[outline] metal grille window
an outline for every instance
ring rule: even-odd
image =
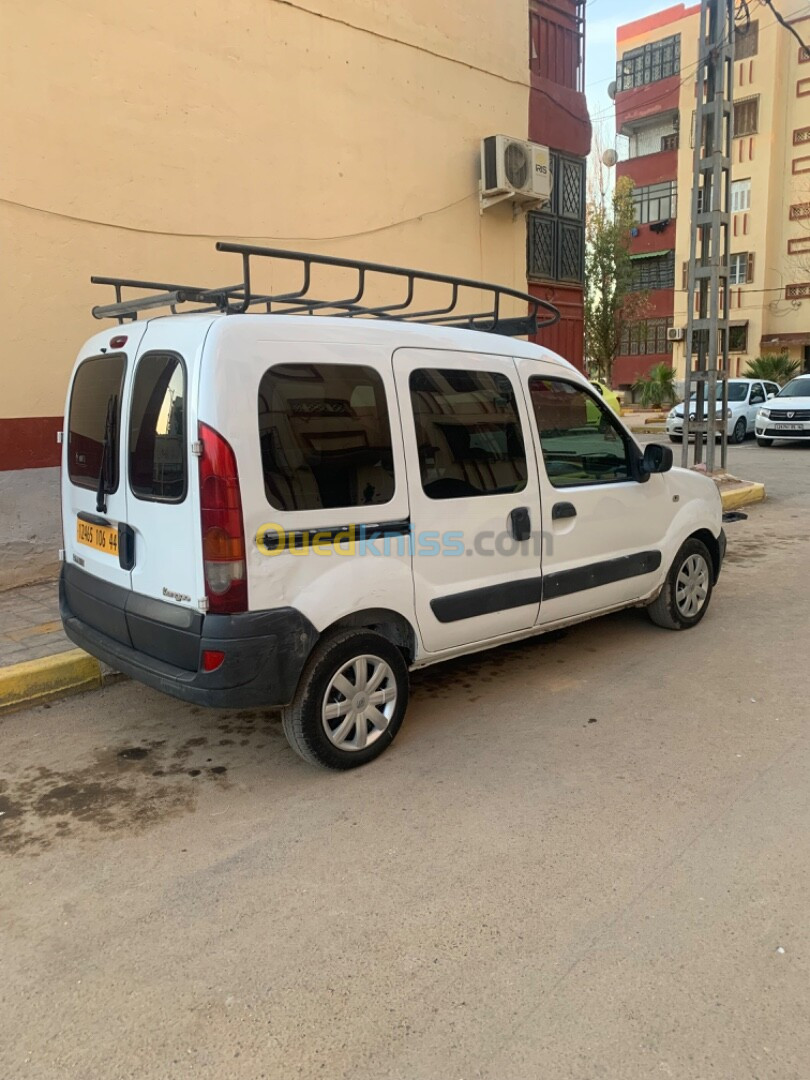
[[[790,220],[802,220],[810,217],[810,202],[795,204],[790,207],[789,214]]]
[[[736,30],[734,46],[735,60],[740,60],[753,57],[758,54],[758,20],[752,20],[744,32],[739,26]]]
[[[785,289],[785,296],[787,300],[796,299],[810,299],[810,281],[803,283],[796,283],[787,285]]]
[[[674,35],[661,40],[624,53],[617,65],[616,81],[618,91],[631,89],[667,78],[680,72],[680,35]]]
[[[546,3],[535,3],[530,11],[530,66],[532,71],[560,86],[577,91],[583,91],[584,56],[583,49],[583,19],[578,6],[567,12]]]
[[[529,213],[527,220],[527,276],[531,278],[565,282],[580,283],[584,278],[584,217],[585,163],[583,159],[552,153],[549,158],[552,174],[552,196],[549,204],[540,211]]]
[[[647,255],[633,258],[633,275],[630,287],[632,291],[674,288],[675,266],[675,254],[673,250],[662,254],[653,256]]]
[[[747,136],[758,132],[758,104],[759,100],[758,96],[734,102],[733,137]]]
[[[750,179],[733,181],[731,185],[731,208],[732,212],[738,212],[750,210],[751,200],[751,183]]]
[[[662,183],[635,188],[632,195],[636,221],[640,224],[644,224],[676,217],[676,201],[677,185],[675,180]]]
[[[619,352],[622,355],[662,355],[672,351],[672,343],[667,340],[667,330],[673,325],[673,318],[668,318],[641,320],[625,324],[622,329]]]
[[[810,126],[809,126],[793,130],[793,145],[803,145],[810,142]]]

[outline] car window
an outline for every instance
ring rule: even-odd
[[[426,494],[434,500],[493,495],[521,491],[527,484],[527,470],[523,434],[512,384],[507,376],[492,372],[449,369],[417,369],[410,374],[409,384],[415,427],[422,487]]]
[[[131,490],[138,498],[153,501],[181,502],[185,497],[187,484],[186,422],[185,418],[186,378],[184,365],[176,353],[146,353],[139,361],[134,377],[130,413],[129,446],[129,476]]]
[[[757,383],[751,387],[750,404],[757,404],[765,401],[765,393],[761,384]]]
[[[267,370],[260,383],[258,399],[259,436],[266,498],[274,508],[285,511],[376,505],[389,502],[394,496],[395,480],[388,409],[384,385],[378,372],[368,366],[321,364],[279,364]]]
[[[550,483],[557,488],[618,482],[631,479],[631,462],[629,441],[610,410],[580,387],[567,381],[534,376],[528,381],[545,467]]]
[[[108,483],[105,489],[111,494],[118,488],[118,472],[121,389],[126,362],[123,353],[87,359],[78,367],[73,384],[69,408],[67,464],[70,480],[79,486],[95,489],[98,485],[104,451],[105,433],[108,439]]]

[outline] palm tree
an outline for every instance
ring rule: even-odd
[[[798,374],[801,366],[799,360],[791,361],[787,353],[759,356],[748,362],[744,375],[749,378],[762,379],[777,382],[781,387]]]
[[[675,374],[673,368],[668,364],[663,362],[653,366],[647,375],[638,379],[634,384],[633,389],[642,405],[648,407],[661,408],[665,401],[671,402],[675,400]]]

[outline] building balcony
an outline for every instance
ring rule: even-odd
[[[554,4],[541,0],[530,0],[529,9],[530,31],[530,67],[529,136],[532,140],[569,154],[584,157],[590,152],[591,127],[584,90],[584,7],[580,0],[555,0]]]

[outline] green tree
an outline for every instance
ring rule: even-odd
[[[791,361],[787,352],[760,356],[748,362],[745,372],[746,377],[758,379],[763,379],[775,382],[782,386],[799,373],[801,365],[799,361]]]
[[[584,310],[586,355],[591,375],[611,385],[613,365],[619,349],[623,326],[641,315],[646,305],[646,293],[632,290],[633,268],[629,250],[631,229],[635,219],[632,195],[633,185],[628,177],[618,178],[612,191],[608,190],[600,175],[600,182],[589,198],[586,213],[585,291]]]
[[[672,367],[666,363],[660,363],[653,366],[648,374],[638,379],[634,384],[633,388],[643,406],[659,408],[666,402],[673,402],[675,398],[675,373]]]

